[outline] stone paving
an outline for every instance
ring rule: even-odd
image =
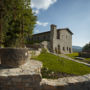
[[[11,76],[24,75],[28,75],[39,74],[42,66],[42,63],[38,61],[34,60],[28,60],[28,62],[18,68],[9,68],[0,66],[0,76]]]

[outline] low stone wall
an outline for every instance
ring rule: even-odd
[[[55,80],[49,79],[42,79],[41,85],[43,85],[41,87],[43,88],[40,90],[90,90],[90,74],[87,75],[81,76],[70,77],[60,78]]]
[[[25,64],[21,66],[18,68],[8,68],[8,69],[5,67],[0,66],[0,90],[90,90],[90,74],[81,76],[68,77],[56,79],[55,80],[51,79],[42,79],[41,74],[42,63],[38,61],[31,60],[29,61]]]
[[[36,90],[39,90],[40,86],[40,82],[41,80],[40,75],[20,75],[16,76],[7,76],[9,77],[6,76],[0,77],[0,90],[34,90],[32,89]]]
[[[37,61],[31,61],[33,60],[29,61],[25,64],[23,65],[19,68],[8,68],[8,69],[5,67],[0,66],[0,90],[40,90],[41,75],[40,72],[42,65],[42,63]]]
[[[38,50],[30,50],[28,51],[31,58],[32,57],[36,56],[40,55],[40,54],[42,50],[40,47]]]

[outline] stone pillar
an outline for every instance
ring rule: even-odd
[[[51,52],[55,53],[53,52],[55,52],[55,42],[56,44],[55,40],[56,42],[57,32],[57,26],[53,24],[51,26],[50,38],[51,48]]]

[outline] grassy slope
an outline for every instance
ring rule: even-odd
[[[66,54],[68,56],[74,59],[77,59],[75,57],[78,57],[79,55],[78,53]],[[85,58],[85,60],[82,60],[84,62],[90,63],[90,58]],[[77,60],[78,60],[78,59]],[[80,60],[81,61],[81,60]]]
[[[74,58],[79,56],[79,54],[77,53],[73,53],[71,54],[65,54],[68,56],[74,59],[76,59]]]
[[[42,53],[37,57],[35,59],[40,61],[43,62],[43,67],[48,68],[48,69],[53,71],[56,72],[64,72],[70,74],[81,75],[90,73],[90,67],[84,65],[79,63],[68,60],[67,59],[56,56],[49,53]]]

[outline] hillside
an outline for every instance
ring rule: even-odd
[[[73,52],[81,52],[82,51],[82,47],[78,46],[72,46]]]

